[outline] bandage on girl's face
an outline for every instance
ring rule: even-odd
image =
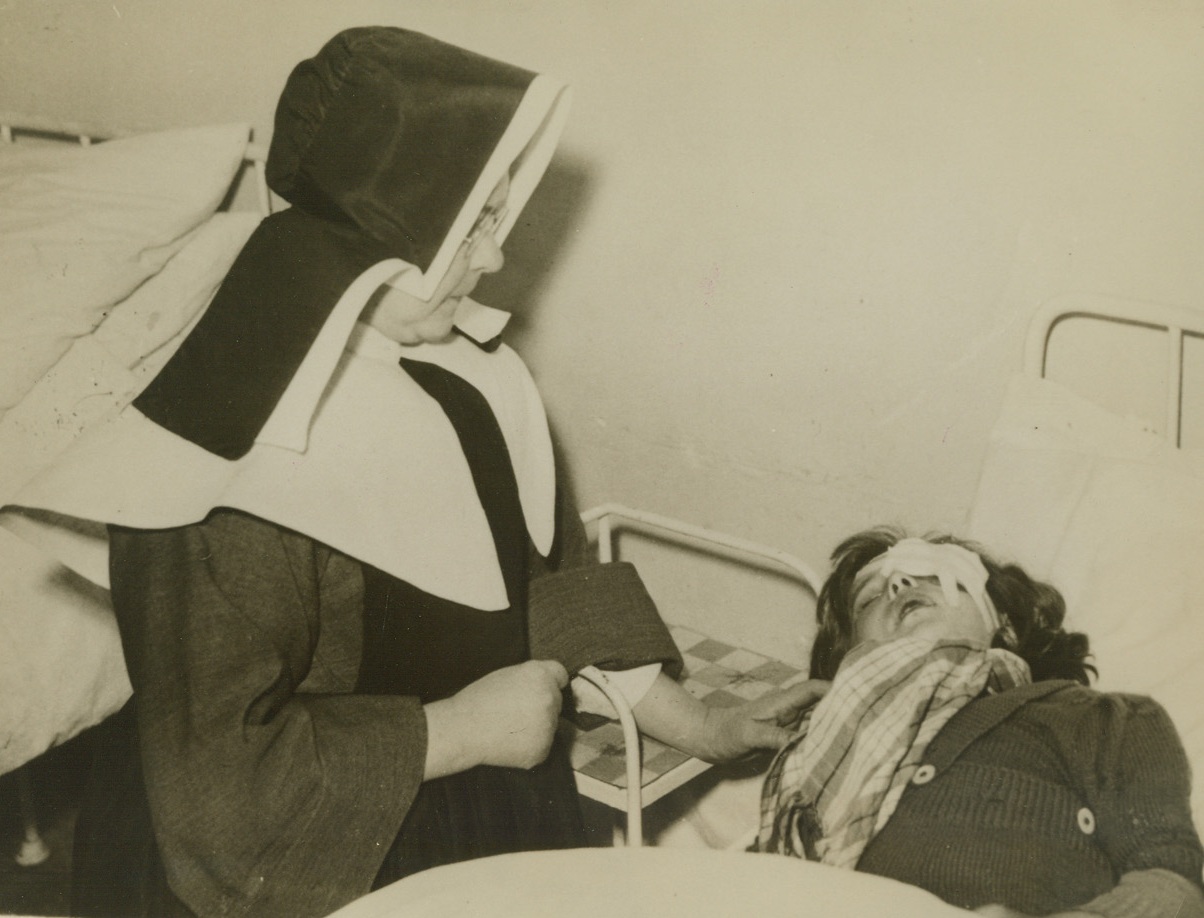
[[[933,640],[964,639],[988,646],[1000,625],[1000,619],[986,591],[987,571],[978,555],[957,544],[939,544],[913,538],[902,540],[862,568],[854,580],[852,602],[854,645],[866,640],[886,641],[907,637],[925,637]]]

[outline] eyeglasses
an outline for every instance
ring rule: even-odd
[[[508,208],[505,204],[498,207],[484,209],[465,238],[463,246],[470,249],[475,247],[484,235],[495,235],[498,229],[508,214]]]

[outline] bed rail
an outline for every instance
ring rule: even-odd
[[[595,507],[582,514],[583,523],[597,526],[597,541],[599,560],[606,562],[613,560],[613,542],[615,534],[624,530],[652,536],[668,543],[694,548],[707,553],[759,569],[786,574],[806,585],[816,597],[823,581],[816,571],[800,559],[781,550],[660,515],[611,503]]]
[[[65,121],[40,116],[0,112],[0,142],[11,144],[15,142],[19,134],[31,134],[63,140],[71,140],[83,146],[89,146],[96,142],[136,135],[142,131],[115,129],[85,122]],[[261,145],[249,139],[244,155],[244,165],[252,170],[255,182],[256,200],[261,212],[265,215],[273,213],[272,199],[266,178],[267,150]]]
[[[1185,308],[1105,296],[1078,294],[1054,298],[1041,307],[1030,322],[1025,345],[1024,370],[1026,375],[1041,379],[1046,374],[1048,344],[1054,328],[1062,321],[1075,318],[1086,318],[1166,332],[1166,387],[1164,395],[1165,428],[1168,440],[1177,447],[1181,446],[1183,406],[1183,367],[1184,337],[1188,335],[1204,337],[1204,312]]]
[[[776,573],[783,576],[812,597],[818,596],[823,581],[813,568],[797,557],[772,547],[664,516],[609,502],[585,511],[581,518],[592,535],[598,557],[603,563],[617,560],[616,540],[624,531],[644,536],[664,545],[680,547],[734,563],[746,569]],[[625,812],[625,831],[621,834],[629,848],[643,845],[643,808],[708,770],[712,765],[695,758],[689,758],[648,784],[644,784],[640,735],[629,705],[603,671],[588,665],[577,674],[596,686],[610,702],[622,729],[626,778],[625,789],[620,799],[606,784],[581,774],[576,775],[578,790],[590,798]],[[616,832],[615,841],[620,844],[620,833]]]

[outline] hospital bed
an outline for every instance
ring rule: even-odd
[[[1067,625],[1090,634],[1101,689],[1151,694],[1168,708],[1194,764],[1193,805],[1198,826],[1204,813],[1204,716],[1197,701],[1204,661],[1204,625],[1194,609],[1204,581],[1204,455],[1182,446],[1190,441],[1195,349],[1204,339],[1204,313],[1094,295],[1074,295],[1044,304],[1031,320],[1022,370],[1011,382],[990,439],[966,534],[1064,590],[1071,610]],[[512,855],[432,870],[369,895],[336,913],[336,918],[385,918],[396,915],[447,916],[477,911],[593,915],[783,914],[833,916],[966,914],[917,889],[880,878],[787,859],[687,847],[631,847]],[[1129,362],[1152,396],[1142,413],[1108,410],[1074,389],[1077,363],[1106,366],[1109,383],[1121,369],[1117,353],[1153,358]],[[739,831],[756,820],[755,803],[742,814],[723,811],[727,838],[748,838]],[[1065,343],[1080,334],[1103,347],[1094,355]],[[639,763],[640,743],[629,735],[625,750],[631,770]],[[1098,397],[1101,384],[1091,379],[1079,387]],[[660,533],[672,541],[677,523],[668,520]],[[637,819],[635,796],[627,801],[629,821]]]
[[[1204,716],[1196,702],[1204,629],[1192,606],[1204,585],[1204,466],[1191,425],[1201,416],[1193,398],[1204,314],[1080,294],[1047,304],[1033,320],[1023,371],[1010,385],[990,441],[965,533],[1062,588],[1075,626],[1090,633],[1104,689],[1151,693],[1171,710],[1196,768],[1196,815],[1204,802]],[[60,125],[0,115],[4,143],[0,145],[0,346],[0,506],[86,427],[117,412],[157,370],[199,316],[242,244],[272,203],[262,178],[262,151],[249,143],[247,126],[225,125],[122,137],[92,146],[85,157],[48,141],[49,133],[77,135],[83,145],[102,132],[85,125]],[[701,914],[738,902],[741,911],[784,909],[827,915],[893,914],[934,916],[956,912],[922,892],[890,881],[782,859],[658,843],[640,850],[616,847],[492,859],[431,871],[366,897],[339,913],[345,916],[463,914],[483,894],[494,912],[522,913],[523,897],[537,891],[542,908],[560,900],[572,914]],[[117,634],[104,593],[45,558],[0,527],[0,774],[13,771],[115,712],[129,695]],[[663,562],[665,586],[687,593],[677,633],[703,636],[793,669],[778,671],[784,682],[805,667],[810,609],[819,576],[804,563],[764,546],[630,509],[610,505],[587,515],[604,559],[622,530],[668,555],[633,558],[652,578]],[[1159,396],[1158,407],[1139,418],[1122,395],[1120,408],[1098,405],[1060,376],[1059,358],[1086,365],[1064,341],[1077,329],[1107,322],[1141,340],[1132,346],[1105,338],[1105,353],[1154,354],[1161,369],[1135,372]],[[779,582],[796,592],[782,630],[750,639],[741,623],[708,613],[689,621],[698,593],[724,599],[710,575]],[[628,729],[616,749],[624,779],[605,788],[580,785],[627,821],[626,842],[639,842],[644,809],[663,795],[644,774],[648,749],[623,711],[615,712]],[[755,775],[743,777],[740,813],[724,812],[730,830],[705,836],[711,847],[734,847],[755,818]],[[699,763],[678,761],[665,798],[686,796],[708,770]],[[700,558],[708,574],[681,573],[677,566]]]

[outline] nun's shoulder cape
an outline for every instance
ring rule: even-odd
[[[567,112],[568,89],[555,81],[401,29],[348,29],[293,71],[280,100],[268,162],[269,184],[294,206],[266,218],[243,249],[204,316],[151,384],[116,416],[88,430],[7,502],[0,523],[48,549],[70,567],[102,586],[108,585],[106,524],[157,530],[201,521],[214,507],[236,508],[313,538],[440,596],[482,609],[505,608],[506,595],[490,532],[457,437],[441,408],[397,364],[400,357],[438,364],[481,391],[498,419],[514,466],[527,528],[537,549],[548,552],[554,535],[554,468],[547,424],[537,391],[522,361],[506,345],[492,346],[505,317],[465,299],[457,315],[457,334],[443,343],[403,347],[356,321],[371,296],[386,282],[422,299],[430,298],[494,188],[509,173],[508,214],[495,235],[502,242],[550,160]]]

